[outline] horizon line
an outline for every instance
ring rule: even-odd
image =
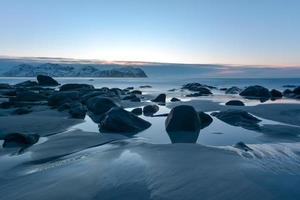
[[[4,55],[0,55],[0,60],[1,58],[16,59],[62,59],[78,61],[95,61],[102,62],[98,64],[121,64],[125,65],[128,64],[135,65],[144,64],[142,65],[151,64],[163,64],[194,65],[216,65],[232,67],[241,67],[245,66],[250,67],[257,67],[262,68],[260,67],[277,68],[300,68],[300,64],[298,65],[282,65],[262,64],[238,64],[218,63],[197,63],[191,62],[193,63],[187,62],[171,62],[151,61],[130,60],[108,60],[96,58],[82,58],[62,57],[52,56],[54,57],[48,56],[22,56]]]

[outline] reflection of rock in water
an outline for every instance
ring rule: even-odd
[[[199,131],[195,132],[168,132],[168,135],[172,143],[196,143],[197,140],[199,135]]]

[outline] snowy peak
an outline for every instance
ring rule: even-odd
[[[46,63],[38,65],[32,65],[23,63],[11,68],[7,71],[2,74],[3,76],[12,77],[34,77],[38,75],[46,75],[56,77],[148,77],[143,70],[139,68],[126,66],[121,67],[117,67],[109,69],[100,69],[96,67],[88,65],[72,66],[65,65],[53,63]]]

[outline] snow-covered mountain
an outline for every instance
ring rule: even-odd
[[[46,75],[56,77],[148,77],[142,69],[135,67],[126,66],[107,69],[98,68],[94,66],[84,64],[77,66],[72,66],[54,63],[47,63],[35,65],[27,64],[23,63],[16,66],[12,67],[7,71],[1,74],[2,76],[11,77],[34,77],[38,75]]]

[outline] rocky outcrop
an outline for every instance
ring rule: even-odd
[[[151,125],[152,124],[138,117],[134,114],[123,109],[118,107],[114,107],[108,111],[100,122],[100,132],[113,133],[130,134],[134,134],[144,130],[150,127]]]
[[[65,84],[60,87],[60,91],[73,91],[88,90],[93,90],[94,88],[94,86],[93,85],[85,84]]]
[[[58,82],[51,77],[46,75],[38,75],[37,78],[38,84],[42,86],[58,86],[59,84]]]

